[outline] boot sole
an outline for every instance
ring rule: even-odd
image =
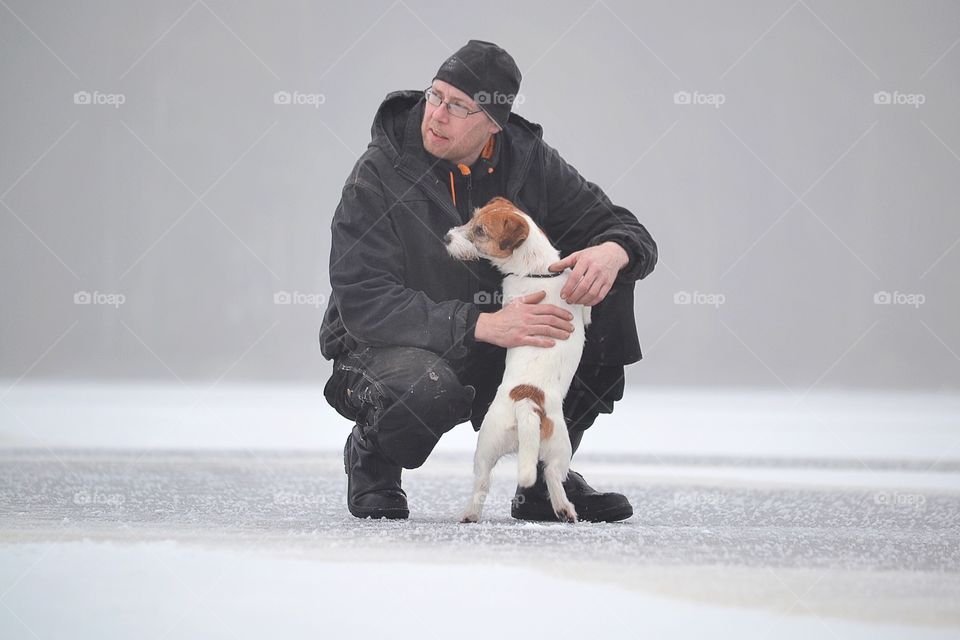
[[[382,519],[409,519],[409,509],[396,509],[392,510],[376,509],[366,510],[356,509],[348,504],[348,508],[352,516],[359,518]]]

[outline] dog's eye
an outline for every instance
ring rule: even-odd
[[[482,226],[477,226],[474,231],[474,234],[479,237],[483,237],[487,234],[486,233]]]

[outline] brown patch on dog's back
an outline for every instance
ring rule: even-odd
[[[523,384],[515,386],[510,392],[509,396],[512,400],[517,401],[527,398],[530,399],[542,409],[545,397],[543,392],[540,388],[533,385]]]
[[[516,386],[510,391],[509,396],[512,400],[516,402],[523,399],[530,399],[533,403],[537,405],[536,412],[540,418],[540,437],[541,441],[551,437],[554,430],[554,424],[552,420],[546,417],[544,409],[544,391],[534,385],[522,384]]]

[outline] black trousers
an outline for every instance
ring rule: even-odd
[[[340,414],[359,425],[365,436],[371,437],[383,455],[405,468],[412,469],[421,466],[435,447],[441,436],[458,424],[470,420],[477,432],[502,380],[506,349],[479,342],[463,359],[448,360],[431,351],[409,347],[364,347],[336,358],[333,372],[324,389],[325,398]],[[572,432],[589,428],[600,413],[612,413],[614,401],[622,399],[624,388],[624,370],[622,366],[600,366],[581,363],[565,399],[563,409],[568,428]]]

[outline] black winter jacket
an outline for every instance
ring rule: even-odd
[[[463,215],[454,204],[450,185],[439,178],[438,164],[453,166],[426,153],[419,132],[425,104],[421,91],[400,91],[388,95],[377,112],[372,129],[372,141],[347,180],[333,219],[329,274],[332,291],[320,334],[321,352],[327,360],[362,346],[400,345],[424,348],[450,359],[463,358],[471,344],[478,314],[499,309],[500,276],[487,261],[461,263],[448,255],[442,239],[451,228],[463,224]],[[657,260],[657,245],[631,212],[610,202],[601,189],[585,179],[542,139],[542,128],[512,112],[506,128],[494,136],[502,169],[498,190],[536,221],[563,255],[611,240],[624,247],[630,258],[607,297],[594,307],[582,361],[601,365],[625,365],[641,359],[633,306],[634,282],[652,272]]]

